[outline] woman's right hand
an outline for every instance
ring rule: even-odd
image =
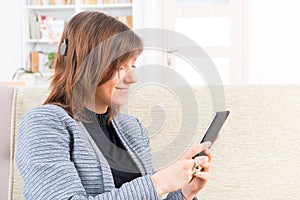
[[[154,174],[150,177],[156,189],[159,196],[169,192],[175,191],[181,188],[192,180],[195,170],[195,162],[193,158],[198,153],[207,149],[211,146],[211,142],[206,142],[199,145],[192,147],[189,149],[175,160],[171,163],[159,170]]]

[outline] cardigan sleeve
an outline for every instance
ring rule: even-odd
[[[123,184],[119,189],[115,189],[95,196],[88,196],[82,184],[76,168],[70,158],[70,129],[64,122],[69,119],[65,116],[53,111],[50,106],[42,106],[32,110],[27,113],[21,122],[19,128],[16,152],[16,163],[25,183],[24,188],[24,194],[27,199],[58,199],[62,200],[69,199],[77,199],[100,200],[118,199],[122,200],[133,199],[159,199],[159,198],[149,175],[137,178],[130,182]]]

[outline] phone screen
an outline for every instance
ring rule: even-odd
[[[210,141],[212,144],[210,148],[211,150],[213,146],[223,125],[228,116],[230,112],[231,111],[223,111],[221,112],[216,112],[211,121],[203,136],[200,140],[200,143],[207,142],[205,141]],[[194,157],[198,156],[207,155],[203,152],[201,152],[194,156]]]

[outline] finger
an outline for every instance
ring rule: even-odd
[[[194,177],[200,178],[201,179],[205,181],[212,178],[211,174],[208,172],[197,171],[194,175]]]
[[[193,174],[195,174],[199,172],[210,172],[210,163],[206,162],[208,163],[206,163],[199,165],[195,166],[195,171],[194,169]]]
[[[201,171],[204,172],[209,172],[210,170],[210,164],[208,161],[207,163],[203,163],[205,164],[200,165],[202,169]]]
[[[188,159],[192,159],[194,156],[200,152],[201,152],[205,149],[209,148],[211,146],[211,142],[207,141],[209,142],[205,142],[193,147],[192,147],[185,152],[183,156]]]
[[[212,158],[212,154],[210,153],[208,154],[207,154],[209,162],[210,162]]]
[[[206,162],[199,165],[203,168],[207,168],[210,167],[210,163],[208,162]]]
[[[209,160],[208,156],[199,156],[194,158],[195,162],[196,165],[200,165],[204,163],[209,162]]]
[[[203,168],[199,165],[195,165],[193,169],[193,173],[194,175],[197,171],[201,171],[202,169]]]
[[[206,155],[210,154],[211,150],[210,148],[206,148],[208,149],[204,149],[204,151],[203,151],[205,155]]]

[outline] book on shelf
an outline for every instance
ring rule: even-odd
[[[75,4],[75,0],[30,0],[29,4],[32,5],[40,5],[38,6],[43,5],[73,5]]]
[[[39,55],[38,51],[31,51],[30,54],[30,71],[33,72],[38,72],[39,70]]]
[[[47,73],[51,71],[52,63],[50,63],[49,59],[49,55],[54,53],[55,55],[55,52],[46,52],[34,50],[32,50],[29,54],[29,59],[27,63],[28,65],[27,70],[34,73],[36,72]]]
[[[131,29],[132,29],[132,16],[130,15],[126,16],[116,16],[116,20],[117,19],[125,24]]]
[[[132,0],[103,0],[103,3],[106,4],[119,4],[128,3],[132,3]]]
[[[39,39],[41,38],[39,28],[40,30],[39,25],[39,24],[37,20],[37,16],[33,13],[29,13],[29,25],[30,39]]]
[[[83,0],[83,4],[102,4],[103,2],[103,0]]]
[[[29,13],[29,25],[30,39],[35,39],[40,40],[49,41],[49,43],[54,44],[58,42],[64,29],[65,21],[61,19],[57,19],[52,15],[43,15],[31,13]]]

